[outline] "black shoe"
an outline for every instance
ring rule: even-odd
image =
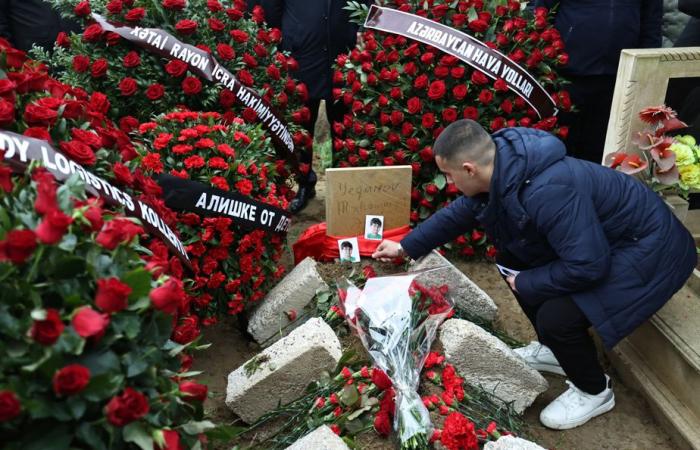
[[[298,191],[295,198],[291,202],[288,209],[292,214],[296,214],[302,210],[306,207],[309,200],[315,197],[316,193],[314,184],[310,184],[312,185],[301,186]]]

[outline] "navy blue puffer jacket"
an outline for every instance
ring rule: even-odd
[[[535,302],[562,296],[571,296],[599,333],[607,347],[611,348],[662,307],[687,279],[697,263],[695,244],[689,232],[675,217],[659,196],[635,178],[596,164],[567,157],[563,143],[544,131],[509,127],[492,135],[497,147],[494,172],[489,193],[474,197],[460,197],[419,226],[401,242],[406,252],[416,258],[470,230],[477,222],[484,226],[497,249],[507,251],[534,268],[520,272],[516,279],[516,288],[524,301]]]

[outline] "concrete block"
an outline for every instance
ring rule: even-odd
[[[349,448],[341,438],[337,435],[327,426],[323,425],[297,441],[293,444],[284,450],[349,450]]]
[[[414,270],[424,269],[442,266],[447,266],[447,269],[427,273],[417,277],[417,281],[424,284],[437,285],[442,285],[446,284],[449,288],[449,294],[454,300],[457,306],[472,315],[490,321],[496,320],[497,307],[491,297],[465,275],[448,260],[436,251],[432,252],[415,262],[412,268]]]
[[[444,349],[446,361],[454,365],[460,375],[472,386],[479,386],[505,403],[513,403],[513,408],[520,413],[530,406],[538,395],[547,389],[548,383],[538,372],[529,366],[503,342],[480,327],[468,321],[459,319],[450,319],[444,323],[440,329],[439,338]]]
[[[287,315],[288,311],[293,310],[299,313],[312,301],[317,290],[322,287],[329,288],[318,273],[316,261],[312,257],[307,257],[302,261],[270,291],[260,304],[252,313],[249,318],[248,331],[258,343],[262,344],[283,337],[279,332],[291,323]],[[285,329],[287,333],[291,331],[292,327]]]
[[[225,404],[246,423],[251,423],[280,404],[288,404],[303,395],[306,387],[311,381],[318,379],[323,371],[333,371],[342,354],[340,342],[331,328],[320,318],[313,318],[281,339],[229,374]]]

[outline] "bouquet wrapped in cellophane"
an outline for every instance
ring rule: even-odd
[[[377,367],[383,370],[392,380],[396,393],[396,409],[394,417],[394,429],[398,432],[402,449],[420,449],[427,448],[432,426],[428,413],[417,391],[422,367],[429,352],[438,327],[453,310],[453,302],[447,295],[447,288],[426,287],[414,281],[417,276],[429,271],[445,269],[441,267],[402,274],[368,279],[363,289],[359,289],[346,279],[339,282],[339,288],[346,292],[344,304],[345,313],[350,326],[356,331]]]

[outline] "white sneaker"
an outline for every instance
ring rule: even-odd
[[[589,394],[582,391],[576,387],[568,380],[565,382],[569,385],[569,389],[559,396],[545,408],[541,411],[540,420],[542,424],[549,428],[560,430],[570,429],[584,424],[593,418],[609,411],[615,406],[615,401],[614,394],[611,387],[610,379],[606,374],[606,389],[602,392],[596,395]]]
[[[514,349],[515,353],[525,360],[527,364],[536,370],[565,376],[565,373],[551,350],[546,346],[538,342],[533,341],[528,345],[524,347]]]

